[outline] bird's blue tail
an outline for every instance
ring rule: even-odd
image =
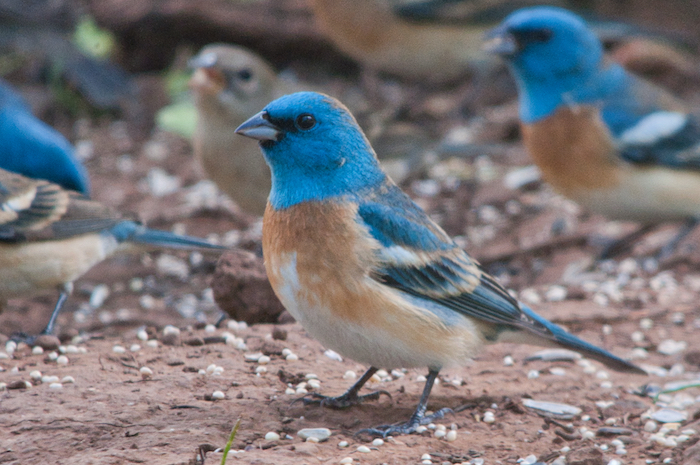
[[[116,237],[119,242],[129,242],[158,247],[188,250],[199,249],[226,250],[226,247],[212,244],[203,239],[190,236],[180,235],[160,230],[150,229],[132,221],[123,221],[110,229],[110,233]]]
[[[596,360],[617,371],[634,373],[639,374],[647,374],[644,370],[631,363],[616,356],[603,349],[584,341],[565,331],[560,327],[550,322],[523,305],[521,308],[528,316],[547,328],[551,334],[551,340],[566,348],[576,351],[589,358]]]

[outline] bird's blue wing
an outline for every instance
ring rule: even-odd
[[[684,169],[700,169],[700,120],[683,110],[680,103],[663,90],[642,79],[622,71],[617,80],[602,99],[601,110],[601,117],[613,136],[620,157],[625,161],[636,164],[661,165],[671,168]]]
[[[487,324],[483,326],[484,338],[495,342],[503,331],[516,332],[523,331],[546,341],[576,350],[617,370],[644,373],[641,369],[597,347],[577,338],[523,306],[450,239],[424,212],[394,185],[364,197],[367,201],[361,201],[358,210],[358,219],[381,245],[378,255],[378,263],[371,275],[378,282],[401,291],[416,298],[414,302],[426,301],[438,304],[440,309],[450,310]],[[435,307],[425,305],[428,310]]]
[[[491,323],[508,327],[522,327],[532,331],[542,331],[541,326],[522,312],[517,301],[462,250],[409,198],[395,184],[376,191],[361,202],[358,209],[359,220],[368,228],[371,235],[383,246],[379,253],[381,265],[373,272],[373,277],[380,282],[418,297],[429,299],[457,312]]]

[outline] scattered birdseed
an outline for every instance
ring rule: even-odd
[[[644,330],[648,330],[652,328],[654,324],[653,320],[649,318],[644,318],[640,320],[639,324],[640,328]]]
[[[287,395],[293,395],[297,392],[294,389],[290,388],[286,388],[285,393]]]
[[[506,366],[513,366],[514,364],[514,360],[512,356],[508,355],[503,358],[503,365]]]
[[[432,458],[430,454],[426,453],[421,456],[421,460],[432,460]]]
[[[324,355],[332,360],[342,362],[343,360],[342,356],[330,349],[327,349],[324,353]]]
[[[446,441],[450,442],[454,442],[457,438],[457,431],[455,430],[450,430],[446,435],[445,437]]]
[[[441,430],[437,429],[439,430],[435,430],[434,435],[435,438],[440,439],[446,436],[446,434],[447,434],[445,430]]]
[[[266,367],[261,365],[261,366],[256,367],[255,372],[259,374],[268,372]]]
[[[299,358],[296,354],[292,353],[289,353],[285,358],[286,361],[295,361],[299,360]]]
[[[216,400],[220,400],[225,398],[225,394],[221,391],[214,391],[212,394],[212,399]]]
[[[211,324],[207,324],[204,329],[205,332],[208,333],[215,333],[217,329],[215,325]]]
[[[421,425],[416,428],[416,433],[420,434],[426,431],[427,431],[428,428],[426,426],[422,425]]]
[[[89,301],[89,305],[94,309],[100,308],[104,303],[109,296],[110,292],[109,287],[105,284],[99,284],[92,290]]]
[[[69,363],[69,359],[65,355],[61,355],[56,359],[56,363],[60,365],[66,365]]]
[[[44,352],[43,348],[39,346],[35,346],[34,348],[33,346],[32,353],[34,355],[39,355],[44,353]],[[2,358],[1,356],[0,358]]]
[[[369,447],[362,445],[360,446],[358,446],[357,451],[363,453],[367,453],[371,452],[371,449]]]
[[[147,347],[152,348],[157,348],[159,343],[158,342],[158,341],[154,339],[152,340],[148,340],[146,343]]]
[[[350,457],[346,457],[342,459],[339,462],[340,465],[348,465],[352,463],[353,463],[353,459]]]
[[[319,389],[321,386],[320,381],[316,380],[318,379],[313,379],[308,382],[308,386],[311,388],[315,389]]]
[[[341,441],[338,443],[338,447],[343,448],[348,447],[349,445],[348,441],[343,440],[345,441]]]
[[[264,365],[268,364],[271,360],[269,356],[262,355],[264,356],[259,357],[257,361],[259,365]]]
[[[53,351],[48,354],[48,359],[51,361],[55,361],[58,357],[58,353],[54,351]]]
[[[179,336],[180,334],[180,329],[174,326],[170,325],[166,325],[163,330],[163,334],[166,336],[171,335],[175,336]]]
[[[549,370],[552,375],[559,376],[566,376],[567,374],[566,370],[560,367],[553,367],[549,369]]]
[[[153,374],[153,371],[149,368],[144,366],[139,369],[142,379],[148,379],[152,378]]]
[[[58,376],[52,375],[44,375],[46,376],[42,376],[41,381],[42,383],[47,384],[58,382],[59,382],[59,380]]]
[[[130,347],[130,351],[133,352],[137,352],[141,350],[141,346],[138,344],[132,344]]]
[[[280,436],[278,433],[274,432],[267,432],[265,436],[265,440],[270,441],[276,441],[280,440]]]
[[[485,423],[493,423],[495,422],[495,418],[494,413],[490,411],[486,411],[484,414],[482,421]]]
[[[63,384],[75,384],[75,379],[71,376],[64,376],[61,380],[60,382]]]
[[[534,379],[539,378],[540,373],[539,372],[538,370],[530,370],[527,375],[528,379]]]
[[[49,386],[50,389],[58,390],[63,388],[63,386],[62,384],[57,382],[58,383],[51,383]]]
[[[37,370],[35,370],[29,373],[30,378],[34,379],[36,381],[41,380],[42,376],[41,372]]]
[[[372,445],[378,447],[383,445],[384,443],[384,442],[381,438],[377,438],[372,441]]]
[[[357,378],[357,374],[353,371],[351,370],[349,370],[344,373],[343,378],[345,380],[353,380]]]
[[[260,358],[264,356],[261,352],[258,352],[254,353],[248,353],[243,356],[246,361],[250,361],[257,362]]]

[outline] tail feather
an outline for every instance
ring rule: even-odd
[[[569,333],[535,313],[523,305],[522,309],[528,316],[547,328],[551,335],[549,339],[561,346],[578,352],[587,357],[596,360],[617,371],[623,372],[627,372],[646,375],[647,372],[635,365],[625,360],[614,355],[609,352],[594,345],[584,341]]]
[[[132,221],[124,221],[110,229],[111,234],[120,242],[126,242],[157,247],[187,250],[205,249],[218,250],[227,250],[223,246],[212,244],[203,239],[190,236],[180,235],[165,231],[147,228],[139,224]]]

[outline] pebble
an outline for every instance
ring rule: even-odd
[[[299,360],[299,358],[296,354],[292,353],[291,353],[287,355],[286,354],[285,360],[288,361],[295,361]]]
[[[540,415],[550,417],[562,419],[571,419],[580,414],[581,413],[581,409],[577,407],[565,404],[543,401],[539,401],[531,399],[523,399],[523,404],[524,406],[533,410]]]
[[[149,368],[145,366],[144,366],[139,369],[139,371],[142,378],[143,380],[152,378],[153,374],[153,371]]]
[[[257,363],[261,365],[265,365],[269,363],[271,360],[269,356],[266,356],[264,355],[258,358]]]
[[[109,296],[110,292],[109,287],[105,284],[98,284],[93,290],[90,295],[89,304],[92,308],[96,309],[102,306],[106,300]]]
[[[299,430],[297,434],[300,438],[305,439],[312,437],[316,438],[320,441],[324,441],[331,437],[331,431],[327,428],[304,428],[306,429]]]
[[[39,346],[36,346],[32,348],[32,354],[35,355],[40,355],[44,353],[44,349],[43,348]]]
[[[71,376],[64,376],[61,380],[60,382],[63,384],[75,384],[75,379]]]
[[[266,373],[267,371],[267,370],[266,366],[261,366],[263,365],[256,367],[255,372],[259,374],[262,373]]]
[[[348,441],[343,440],[338,443],[338,447],[343,448],[348,447],[349,445]]]
[[[41,372],[37,370],[35,370],[29,373],[30,378],[34,379],[35,381],[40,380],[41,380],[42,376]]]
[[[212,399],[216,400],[220,400],[225,398],[225,394],[221,391],[214,391],[212,394]]]
[[[358,446],[357,451],[363,453],[367,453],[371,452],[371,449],[369,447],[362,445],[360,446]]]
[[[346,457],[342,459],[339,462],[340,465],[348,465],[352,463],[353,462],[353,458],[351,457]]]
[[[421,460],[432,460],[432,456],[431,458],[430,454],[426,453],[421,456]]]
[[[205,332],[208,333],[215,333],[217,329],[215,325],[211,324],[207,324],[204,329]]]
[[[644,430],[647,432],[655,432],[658,426],[656,422],[652,420],[648,420],[645,424],[644,426]]]
[[[351,370],[349,370],[344,373],[343,378],[345,380],[353,380],[357,378],[357,374],[353,371]]]
[[[416,428],[416,433],[421,434],[426,431],[427,431],[428,428],[426,426],[422,425],[421,425]]]
[[[687,341],[677,341],[669,339],[663,341],[659,344],[656,351],[664,355],[674,355],[678,353],[683,352],[687,347]]]
[[[503,361],[503,365],[506,366],[513,366],[514,364],[514,360],[512,356],[508,355],[504,357]]]
[[[54,382],[59,382],[59,380],[58,376],[52,375],[50,376],[46,375],[41,377],[41,382],[45,384],[56,383]]]
[[[553,367],[549,369],[549,370],[552,375],[559,376],[566,376],[567,374],[566,370],[560,367]]]
[[[579,353],[565,349],[544,349],[536,352],[525,359],[528,362],[538,360],[554,362],[557,361],[576,361],[581,359],[582,357]]]
[[[538,370],[530,370],[527,375],[527,378],[530,379],[534,379],[539,378],[539,376],[540,374]]]
[[[661,423],[678,423],[687,420],[687,413],[668,408],[663,408],[658,410],[650,415],[651,419]]]
[[[523,465],[532,465],[536,463],[537,461],[537,457],[534,455],[530,455],[518,461]]]
[[[434,433],[434,437],[438,439],[440,439],[446,436],[446,434],[447,434],[445,430],[436,430]]]
[[[372,445],[378,447],[383,445],[384,443],[384,442],[381,438],[377,438],[372,441]]]
[[[308,385],[311,388],[315,389],[319,389],[321,386],[319,381],[315,379],[311,379],[313,380],[309,380]]]
[[[145,342],[145,341],[149,340],[147,331],[143,329],[142,329],[138,331],[136,335],[137,339],[138,339]]]
[[[261,352],[256,352],[258,353],[248,353],[244,355],[244,359],[247,361],[251,361],[258,362],[259,359],[264,356]]]
[[[61,355],[57,357],[56,362],[57,364],[62,365],[66,365],[69,363],[69,359],[65,355]]]
[[[566,288],[562,286],[558,285],[554,285],[549,287],[549,288],[545,293],[545,297],[547,301],[554,302],[562,301],[567,298],[568,292]]]
[[[51,383],[49,386],[50,389],[53,389],[58,390],[63,388],[63,386],[61,383],[57,382],[58,383]]]
[[[146,345],[150,348],[157,348],[158,346],[158,341],[154,339],[152,340],[148,340],[146,343]]]
[[[132,344],[130,347],[130,351],[133,352],[137,352],[141,350],[141,346],[138,344]]]
[[[265,440],[268,441],[276,441],[280,440],[280,436],[278,433],[274,432],[267,432],[265,436]]]
[[[446,435],[445,437],[446,441],[450,442],[454,442],[457,438],[457,431],[455,430],[450,430]]]
[[[486,411],[484,414],[482,421],[485,423],[493,423],[495,422],[495,418],[494,413],[490,411]]]

